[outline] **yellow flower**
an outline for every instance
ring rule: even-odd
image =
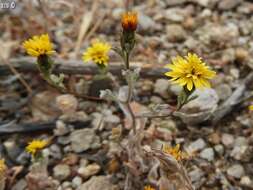
[[[189,158],[189,156],[186,152],[182,152],[180,149],[180,144],[178,144],[174,147],[169,147],[168,145],[164,145],[162,148],[163,152],[172,156],[178,161],[184,160]]]
[[[144,190],[156,190],[154,188],[148,185],[144,187]]]
[[[178,56],[172,60],[172,64],[168,64],[167,67],[172,70],[165,73],[166,76],[171,77],[171,81],[172,81],[182,86],[186,86],[189,91],[191,91],[195,88],[197,88],[201,89],[205,87],[206,87],[210,88],[211,84],[210,86],[209,80],[213,78],[216,74],[214,71],[210,70],[208,66],[195,54],[188,53],[188,55],[184,58],[180,56]]]
[[[253,111],[253,105],[250,105],[249,108],[250,111]]]
[[[49,35],[47,34],[43,34],[39,36],[34,36],[31,38],[27,40],[23,43],[23,47],[25,48],[27,53],[32,56],[37,57],[39,57],[41,55],[51,55],[56,52],[54,51],[52,46],[53,46],[51,42],[50,43]]]
[[[127,12],[123,14],[121,20],[122,28],[126,31],[135,31],[137,27],[138,22],[137,13],[135,12]]]
[[[26,147],[26,151],[32,155],[34,157],[38,151],[40,151],[48,145],[48,142],[44,140],[34,140],[30,142],[29,142],[27,146]]]
[[[7,168],[5,164],[5,160],[4,159],[0,159],[0,176],[1,176],[5,173],[6,169]]]
[[[108,52],[110,51],[111,47],[108,43],[102,42],[98,40],[96,40],[96,41],[92,43],[91,47],[87,48],[87,50],[83,53],[83,57],[82,58],[84,62],[93,61],[94,63],[103,65],[106,66],[109,60]]]

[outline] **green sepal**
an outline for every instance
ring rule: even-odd
[[[122,50],[128,53],[129,54],[131,52],[135,45],[135,32],[129,31],[123,31],[121,38],[121,44]]]
[[[194,88],[190,91],[188,90],[186,86],[185,85],[177,98],[177,110],[180,110],[183,106],[184,105],[193,100],[197,98],[197,96],[190,97],[191,95],[195,90],[195,88]]]
[[[50,75],[52,71],[53,62],[48,55],[40,55],[37,60],[38,69],[39,69],[41,73],[45,76],[50,76]]]
[[[56,87],[56,88],[65,89],[65,87],[63,83],[64,78],[64,74],[60,74],[59,76],[52,74],[52,71],[54,63],[53,62],[48,55],[40,55],[37,60],[37,62],[38,68],[42,75],[45,80],[50,84]]]
[[[98,66],[100,75],[106,75],[108,73],[108,69],[107,65],[103,64],[101,64],[97,63],[96,65]]]

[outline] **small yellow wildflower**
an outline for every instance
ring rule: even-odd
[[[40,151],[48,145],[48,142],[44,140],[34,140],[30,142],[29,142],[27,146],[26,147],[26,151],[32,155],[34,157],[38,151]]]
[[[250,111],[253,111],[253,105],[250,105],[249,108]]]
[[[5,160],[4,159],[0,159],[0,176],[1,176],[5,173],[6,169],[7,168],[5,164]]]
[[[123,14],[121,20],[122,28],[126,31],[130,31],[134,32],[136,30],[138,22],[137,13],[135,12],[127,12]]]
[[[195,54],[188,53],[188,55],[184,58],[180,56],[178,56],[172,60],[172,64],[168,64],[167,67],[172,70],[165,73],[166,76],[171,77],[171,81],[172,81],[182,86],[186,86],[189,91],[191,91],[195,88],[203,89],[201,88],[206,87],[210,88],[211,84],[210,86],[209,80],[213,78],[216,74],[214,71],[210,70],[208,66],[202,61],[200,57],[199,57]]]
[[[47,34],[43,34],[39,36],[34,36],[31,38],[27,40],[23,43],[23,47],[25,48],[27,53],[32,56],[37,57],[41,56],[42,55],[51,55],[56,52],[53,50],[53,46],[51,42],[50,43],[49,35]]]
[[[96,40],[96,41],[92,43],[91,47],[87,48],[87,50],[83,53],[83,57],[82,58],[84,62],[92,61],[97,64],[100,64],[106,66],[108,63],[109,59],[108,52],[110,51],[111,47],[108,43],[103,42]]]
[[[168,145],[164,145],[162,149],[164,153],[169,154],[172,156],[178,161],[184,160],[189,158],[189,156],[186,152],[182,152],[180,149],[180,144],[178,144],[174,147],[169,147]]]
[[[156,190],[154,188],[149,185],[148,185],[144,187],[144,190]]]

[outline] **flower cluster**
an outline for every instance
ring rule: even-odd
[[[253,105],[250,105],[249,108],[250,111],[253,111]]]
[[[164,74],[167,76],[172,78],[170,80],[182,86],[184,86],[190,91],[194,90],[196,88],[202,89],[202,88],[206,87],[210,88],[210,84],[209,80],[213,78],[214,77],[216,73],[214,71],[210,70],[208,66],[203,62],[201,58],[200,58],[195,54],[188,53],[188,55],[184,58],[180,56],[175,57],[177,58],[172,59],[172,63],[167,65],[166,67],[170,69],[172,69]]]
[[[26,151],[32,155],[34,157],[36,156],[38,152],[39,152],[48,145],[48,142],[44,140],[34,140],[30,142],[29,142],[27,146],[26,147]]]
[[[180,161],[185,160],[189,158],[189,155],[187,153],[180,150],[180,144],[178,144],[174,147],[172,147],[165,145],[162,147],[163,152],[172,156],[178,161]]]
[[[91,47],[90,47],[83,53],[83,57],[82,58],[84,62],[92,61],[98,65],[107,66],[109,59],[108,52],[110,51],[111,47],[108,43],[102,42],[98,40],[96,40],[96,41],[92,43]]]
[[[33,56],[34,57],[38,57],[42,55],[51,55],[56,52],[53,50],[53,46],[51,42],[48,34],[44,34],[39,36],[34,36],[30,39],[26,40],[23,44],[23,46],[29,55]]]

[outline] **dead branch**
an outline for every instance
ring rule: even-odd
[[[237,87],[237,88],[227,100],[220,106],[218,108],[213,115],[214,115],[212,121],[213,124],[217,124],[222,118],[229,114],[233,111],[234,106],[238,105],[244,98],[245,97],[247,88],[249,84],[253,82],[253,73],[250,73],[241,83],[241,85]]]
[[[54,73],[60,73],[73,75],[77,74],[82,75],[94,75],[99,73],[98,67],[94,64],[84,63],[80,60],[69,60],[55,59],[55,66],[53,70]],[[36,60],[32,58],[26,57],[21,57],[19,58],[11,59],[10,62],[15,69],[20,72],[39,72],[36,65]],[[146,65],[141,68],[140,75],[143,78],[165,78],[165,77],[164,73],[168,70],[167,69],[158,67],[154,68],[153,65]],[[118,62],[114,62],[109,64],[109,72],[113,74],[112,75],[121,77],[121,70],[123,69],[123,65]],[[6,65],[0,64],[0,74],[1,76],[5,75],[10,74],[9,68]],[[141,65],[140,62],[134,62],[136,63],[132,64],[131,69],[137,68],[136,64],[137,65]]]
[[[56,120],[52,121],[42,122],[32,123],[16,124],[12,122],[11,122],[7,124],[0,124],[0,135],[3,135],[17,133],[23,133],[36,132],[53,130],[56,126]],[[79,121],[67,122],[67,123],[72,125],[75,129],[78,129],[91,126],[90,125],[90,119],[88,119],[84,121]]]

